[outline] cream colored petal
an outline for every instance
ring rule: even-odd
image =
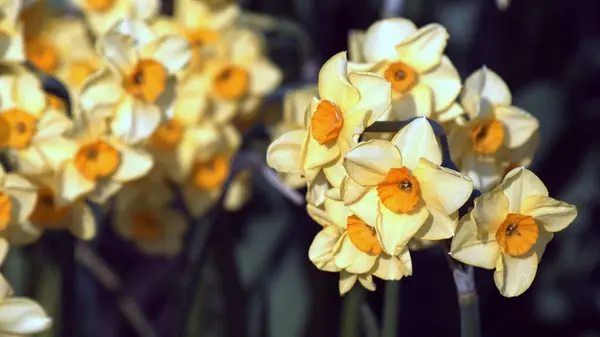
[[[261,36],[257,33],[249,29],[239,28],[231,33],[230,47],[231,48],[230,55],[232,62],[246,67],[264,56],[264,42]]]
[[[350,111],[353,107],[357,105],[360,99],[360,95],[357,89],[350,84],[347,73],[347,65],[346,52],[340,52],[331,58],[324,64],[319,73],[318,86],[319,95],[321,99],[328,100],[341,107],[342,111],[345,112]]]
[[[391,116],[393,116],[393,120],[403,121],[415,117],[430,117],[433,111],[433,93],[428,85],[419,83],[413,87],[410,91],[402,95],[397,99],[392,102],[392,109]]]
[[[509,163],[514,163],[525,167],[529,166],[532,162],[533,158],[540,143],[540,132],[536,131],[526,143],[519,147],[508,151]]]
[[[402,259],[396,256],[392,256],[385,254],[381,254],[377,260],[373,268],[372,274],[377,277],[384,280],[391,281],[396,281],[401,279],[405,276],[411,275],[410,274],[405,266]],[[408,250],[406,250],[406,251],[408,255]],[[410,262],[410,255],[409,257],[408,257]]]
[[[55,170],[59,168],[61,164],[73,157],[78,149],[77,143],[69,139],[58,136],[60,137],[56,137],[46,138],[39,142],[37,142],[24,151],[19,152],[18,157],[19,171],[28,174],[37,174],[46,172],[51,170]]]
[[[91,191],[95,188],[95,183],[88,180],[77,170],[72,161],[69,161],[64,163],[62,167],[57,171],[54,180],[54,189],[56,192],[56,204],[59,206],[68,205],[81,196]]]
[[[168,35],[153,41],[144,47],[141,54],[142,58],[152,59],[163,65],[167,70],[169,74],[174,74],[183,69],[187,66],[191,59],[191,48],[187,40],[175,35]]]
[[[543,183],[534,173],[527,169],[521,167],[514,169],[507,174],[504,179],[501,186],[503,192],[507,197],[509,204],[509,213],[521,213],[522,211],[523,204],[526,198],[532,195],[545,196],[549,195],[547,188]]]
[[[283,103],[283,121],[295,126],[299,128],[303,127],[306,115],[306,111],[314,97],[318,95],[318,90],[316,86],[310,86],[294,90],[285,95]]]
[[[333,187],[340,187],[342,182],[344,178],[347,174],[345,169],[343,165],[343,157],[340,155],[338,158],[330,163],[323,166],[322,169],[325,176],[329,182]]]
[[[118,182],[112,181],[98,181],[95,188],[91,193],[86,194],[86,199],[87,199],[98,204],[104,204],[122,188],[123,184]]]
[[[452,160],[464,174],[464,171],[460,160],[462,159],[463,155],[467,155],[470,151],[466,148],[471,146],[471,142],[469,134],[469,129],[463,125],[456,123],[451,122],[449,127],[449,131],[446,131],[450,154]],[[462,121],[462,118],[457,119]]]
[[[306,207],[307,212],[310,217],[316,222],[320,225],[324,227],[329,226],[334,224],[334,223],[331,219],[329,213],[322,208],[313,205],[309,203],[308,203]]]
[[[419,82],[428,86],[431,88],[433,95],[433,111],[442,111],[448,109],[459,95],[462,87],[460,77],[456,69],[448,57],[444,56],[443,57],[440,64],[429,72],[419,75]]]
[[[539,123],[536,118],[525,111],[514,106],[508,106],[498,105],[493,107],[496,118],[502,122],[505,130],[504,139],[504,145],[511,149],[516,148],[523,145],[526,141],[530,139],[535,132],[539,129]]]
[[[233,178],[232,182],[229,188],[226,192],[223,204],[224,209],[228,211],[233,212],[240,210],[248,201],[252,196],[252,185],[250,180],[251,176],[250,171],[244,171]]]
[[[128,75],[133,72],[134,68],[139,60],[139,54],[133,46],[130,39],[128,37],[118,34],[110,33],[112,34],[105,35],[101,41],[101,52],[110,65],[112,67],[123,77]]]
[[[146,20],[151,19],[158,15],[160,13],[161,1],[159,0],[130,0],[133,10],[133,17]]]
[[[348,78],[350,82],[358,91],[360,96],[360,100],[357,105],[352,109],[360,111],[363,110],[370,111],[369,119],[367,121],[366,126],[371,125],[383,115],[389,111],[391,107],[391,87],[390,83],[380,77],[373,74],[365,73],[349,73]]]
[[[267,164],[279,172],[297,174],[303,174],[304,172],[302,165],[303,161],[301,148],[305,140],[306,134],[306,130],[294,130],[284,134],[272,142],[267,149]]]
[[[111,141],[110,145],[117,149],[120,154],[120,161],[119,166],[111,178],[118,182],[124,182],[140,178],[149,172],[153,165],[153,160],[151,155],[144,151],[127,146],[117,141]]]
[[[111,121],[110,126],[113,134],[127,144],[136,144],[149,137],[156,129],[160,123],[162,118],[160,109],[156,105],[129,96],[120,103],[117,108],[114,119]]]
[[[466,264],[487,269],[494,269],[500,256],[500,248],[498,244],[495,240],[495,234],[487,235],[478,240],[473,229],[476,225],[471,218],[470,214],[466,214],[461,219],[458,225],[456,234],[452,240],[450,253],[453,258]]]
[[[350,30],[348,33],[348,57],[349,61],[356,62],[366,62],[362,51],[363,45],[365,41],[366,32],[359,30]]]
[[[41,88],[41,84],[39,78],[32,73],[24,72],[15,79],[13,92],[15,96],[14,98],[18,106],[28,112],[36,116],[40,114],[46,106],[46,97],[44,92]]]
[[[344,153],[348,152],[352,147],[356,146],[361,135],[364,131],[367,125],[367,122],[371,112],[367,111],[355,110],[349,114],[344,117],[344,122],[338,136],[337,140],[337,144],[339,147],[341,152]]]
[[[364,288],[370,291],[374,291],[376,290],[376,286],[373,280],[372,275],[368,274],[358,275],[358,280]]]
[[[494,273],[494,280],[497,287],[501,294],[506,297],[512,297],[519,296],[529,288],[533,282],[537,271],[538,263],[538,258],[535,252],[530,253],[520,257],[514,257],[502,254],[501,258],[497,259],[496,270]]]
[[[429,216],[423,225],[414,236],[414,238],[425,240],[439,240],[451,238],[455,233],[458,220],[458,211],[448,215],[436,208],[428,208]]]
[[[273,63],[267,59],[261,59],[254,63],[249,67],[250,77],[250,95],[265,96],[271,93],[280,85],[283,76],[280,69]]]
[[[418,231],[423,225],[429,216],[429,212],[425,206],[421,199],[412,213],[396,213],[391,211],[384,205],[380,203],[378,206],[379,212],[376,223],[376,227],[383,250],[388,254],[395,255],[399,252]]]
[[[6,193],[11,197],[11,223],[21,223],[28,219],[34,209],[37,198],[37,187],[32,184],[29,180],[16,174],[7,174],[4,178],[2,189]]]
[[[351,204],[347,204],[348,209],[366,223],[369,224],[377,224],[379,199],[376,188],[370,188],[362,197],[355,202]]]
[[[483,235],[487,234],[494,235],[500,225],[506,218],[509,212],[509,201],[499,187],[489,192],[483,194],[475,199],[474,206],[472,213],[472,218],[475,223],[478,234]]]
[[[371,186],[376,185],[381,182],[392,168],[398,168],[402,166],[403,160],[399,150],[390,142],[382,140],[371,140],[366,142],[362,142],[353,148],[345,155],[344,166],[349,176],[356,182],[364,186]]]
[[[347,223],[347,219],[350,214],[349,210],[345,207],[341,197],[339,188],[333,188],[326,192],[324,203],[325,210],[332,222],[329,224],[334,224],[342,228],[346,228]]]
[[[466,203],[470,196],[473,190],[473,185],[470,178],[455,171],[434,164],[425,158],[421,158],[417,167],[412,174],[417,177],[421,190],[421,195],[429,209],[434,208],[448,215],[456,211]]]
[[[417,118],[406,126],[395,135],[391,142],[399,149],[402,156],[402,165],[411,170],[415,169],[419,162],[420,158],[424,158],[437,165],[440,165],[442,161],[442,155],[440,146],[438,143],[432,127],[426,118]]]
[[[340,194],[342,199],[346,205],[351,204],[357,202],[361,198],[369,191],[369,187],[362,186],[356,182],[348,176],[345,176],[340,187]]]
[[[365,34],[362,52],[366,62],[378,62],[384,60],[391,60],[397,57],[395,47],[402,42],[406,40],[409,36],[417,31],[416,25],[410,20],[402,18],[391,18],[378,21],[371,25]]]
[[[544,227],[544,229],[550,232],[557,232],[566,228],[578,215],[577,208],[573,205],[545,196],[535,195],[531,195],[524,199],[521,210],[522,214],[533,216],[536,223]]]
[[[73,235],[82,240],[89,240],[93,239],[96,235],[96,223],[95,218],[93,212],[90,207],[83,202],[79,202],[73,206],[70,216],[69,229],[73,234]]]
[[[474,153],[473,151],[467,150],[463,158],[461,165],[461,171],[472,179],[474,187],[482,192],[488,191],[497,186],[501,181],[504,170],[501,164],[497,162],[495,157],[491,156],[484,156]]]
[[[339,291],[341,296],[345,295],[346,293],[350,291],[356,282],[358,277],[356,274],[352,274],[342,270],[341,272],[340,270]]]
[[[441,123],[444,123],[453,121],[457,118],[465,114],[465,112],[461,105],[457,103],[452,103],[448,108],[436,114],[435,119]]]
[[[498,9],[503,11],[507,9],[510,4],[511,0],[496,0],[496,2]]]
[[[52,321],[41,306],[32,300],[25,298],[9,298],[0,301],[0,331],[7,334],[24,335],[34,334],[48,329],[51,325]]]
[[[469,97],[478,97],[492,104],[510,105],[512,101],[511,93],[507,85],[499,75],[487,67],[483,67],[472,74],[465,80],[464,89],[461,99],[461,104],[469,111],[473,111],[477,110],[479,106],[479,102],[470,100]]]
[[[308,129],[305,136],[306,148],[306,154],[304,159],[303,168],[306,171],[319,168],[326,164],[331,162],[339,156],[340,152],[340,148],[335,144],[328,144],[322,145],[317,142],[312,136],[311,131],[313,129]]]
[[[438,24],[430,24],[421,28],[403,42],[396,46],[397,58],[410,66],[420,74],[428,71],[440,64],[449,36],[447,30],[442,26]]]
[[[105,105],[116,105],[125,93],[124,89],[119,76],[113,73],[109,68],[106,67],[91,75],[82,85],[79,98],[80,107],[85,111],[93,110],[96,106]]]
[[[336,266],[346,270],[348,272],[356,274],[362,274],[368,272],[374,265],[378,256],[376,255],[362,252],[356,248],[347,235],[342,237],[342,241],[338,251],[334,255]]]
[[[333,254],[335,247],[342,234],[342,232],[340,228],[336,226],[326,226],[315,237],[309,249],[308,257],[318,269],[325,271],[336,272],[342,270],[336,266]]]
[[[49,109],[43,113],[41,118],[38,122],[37,129],[36,133],[34,137],[34,142],[39,140],[42,138],[57,136],[62,135],[68,131],[73,127],[73,122],[64,114],[60,112],[53,109]]]
[[[323,172],[319,171],[311,180],[307,181],[307,202],[308,202],[314,205],[319,206],[323,204],[325,198],[325,194],[331,187],[328,182]],[[307,173],[307,179],[313,174],[311,173]]]

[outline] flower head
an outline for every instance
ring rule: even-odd
[[[160,0],[71,0],[71,2],[79,8],[83,13],[93,33],[100,37],[106,33],[118,22],[126,18],[130,18],[138,20],[147,20],[151,19],[157,15],[160,9]]]

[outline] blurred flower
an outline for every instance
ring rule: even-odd
[[[390,255],[383,251],[376,228],[370,224],[366,223],[347,209],[341,199],[340,191],[337,187],[328,191],[324,203],[324,210],[317,209],[309,205],[309,213],[323,228],[314,239],[309,250],[309,258],[320,270],[332,272],[340,272],[339,291],[342,296],[351,289],[357,280],[367,289],[375,291],[372,275],[385,280],[397,280],[412,274],[412,264],[409,251],[405,247],[395,256]]]
[[[152,134],[161,121],[171,113],[173,108],[176,82],[175,74],[179,72],[188,64],[190,57],[189,45],[183,38],[176,36],[157,37],[144,22],[124,20],[118,23],[100,42],[100,50],[108,62],[108,66],[103,68],[84,83],[79,103],[85,115],[94,114],[98,117],[103,116],[109,118],[112,133],[128,144],[138,143]]]
[[[153,18],[159,13],[161,2],[160,0],[72,0],[70,1],[82,11],[91,30],[97,36],[101,36],[107,32],[110,28],[118,22],[126,18],[141,20],[148,20]]]
[[[577,210],[575,206],[550,198],[547,189],[541,180],[530,171],[521,167],[513,170],[505,177],[501,185],[476,199],[474,209],[460,220],[458,231],[452,242],[451,253],[454,258],[465,263],[488,269],[495,269],[494,276],[495,283],[501,294],[507,297],[518,296],[528,289],[532,283],[547,244],[553,237],[553,233],[564,229],[577,217]]]
[[[485,67],[473,73],[466,81],[464,90],[461,97],[461,103],[468,115],[469,121],[462,119],[457,119],[457,125],[449,135],[449,143],[453,160],[463,173],[471,177],[476,188],[482,191],[487,191],[494,187],[503,178],[505,169],[513,159],[519,164],[528,164],[535,148],[537,140],[527,143],[538,129],[538,120],[527,112],[511,104],[512,99],[510,91],[505,82],[493,71]],[[513,151],[524,146],[518,155],[510,155]]]
[[[458,217],[457,211],[470,197],[473,187],[469,178],[457,172],[441,167],[442,155],[433,130],[426,118],[418,118],[402,129],[391,141],[373,140],[356,145],[346,155],[344,163],[348,176],[342,184],[342,195],[348,208],[365,222],[374,224],[384,251],[389,254],[395,254],[404,247],[412,237],[430,240],[438,240],[453,237]]]
[[[511,0],[496,0],[497,7],[501,10],[506,10],[510,4]]]
[[[346,53],[342,51],[330,59],[322,68],[319,75],[318,91],[320,99],[314,98],[309,107],[310,114],[306,118],[306,130],[296,130],[285,133],[272,143],[267,152],[267,163],[281,173],[304,174],[309,182],[313,181],[321,168],[329,181],[334,187],[339,187],[345,174],[342,164],[343,155],[357,143],[359,135],[369,126],[390,109],[390,84],[377,76],[361,73],[348,73]]]
[[[350,64],[351,69],[372,71],[383,77],[391,84],[393,101],[390,115],[383,118],[394,120],[404,120],[418,116],[431,117],[442,122],[451,120],[462,113],[462,109],[454,103],[460,92],[461,84],[459,75],[449,58],[444,55],[444,50],[449,36],[445,28],[438,24],[430,24],[417,30],[411,21],[400,18],[380,20],[371,27],[364,36],[356,35],[353,43],[357,59],[367,61],[367,64]]]
[[[22,8],[22,0],[5,0],[0,3],[0,60],[15,62],[22,62],[25,58],[23,46],[23,39],[22,24],[19,20],[19,16]]]
[[[151,174],[146,177],[126,184],[115,197],[114,227],[117,233],[124,238],[134,242],[140,250],[147,254],[171,256],[176,255],[181,250],[184,236],[188,227],[185,217],[172,207],[175,196],[162,177],[156,174]]]
[[[0,273],[0,330],[3,336],[26,336],[36,334],[49,328],[52,324],[52,320],[38,303],[28,298],[12,297],[13,293],[12,289],[4,277]],[[2,265],[8,250],[8,242],[4,239],[0,238],[0,265]]]
[[[37,189],[30,181],[16,173],[6,173],[0,165],[0,235],[10,227],[17,226],[27,220],[33,211],[37,196]]]

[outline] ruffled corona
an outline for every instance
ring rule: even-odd
[[[494,154],[504,142],[504,128],[503,123],[495,119],[489,119],[487,120],[482,120],[476,123],[472,126],[471,135],[472,146],[474,151],[484,154]]]
[[[151,59],[141,59],[134,69],[129,75],[126,80],[125,87],[128,93],[149,102],[155,102],[165,90],[167,73],[163,65]]]
[[[395,62],[390,64],[384,72],[384,77],[391,85],[393,90],[398,93],[403,93],[411,89],[417,82],[417,72],[408,65],[404,63],[400,62]]]
[[[398,169],[395,168],[390,170],[383,181],[377,186],[378,195],[381,201],[387,208],[396,213],[408,213],[414,210],[420,200],[420,186],[416,177],[410,174],[408,169],[405,166]]]
[[[193,169],[192,176],[193,183],[198,189],[205,190],[212,190],[218,188],[223,184],[229,173],[230,168],[228,159],[224,156],[215,156],[215,157],[205,162],[197,162]]]
[[[173,150],[182,140],[185,129],[184,125],[175,119],[172,119],[165,122],[158,127],[150,138],[149,145],[154,148],[165,151]]]
[[[318,105],[311,119],[311,133],[313,137],[319,144],[323,145],[337,138],[343,125],[343,118],[339,107],[330,101],[322,100]]]
[[[348,217],[347,224],[347,232],[350,239],[355,246],[361,251],[365,253],[369,253],[373,254],[378,255],[382,252],[382,248],[377,239],[376,229],[368,225],[358,217],[354,215]]]
[[[90,181],[95,181],[100,178],[104,178],[109,176],[115,172],[119,166],[120,162],[120,156],[118,151],[111,145],[103,141],[99,141],[82,146],[75,156],[74,162],[77,169],[84,177]]]
[[[54,199],[54,193],[49,189],[43,188],[38,191],[37,200],[33,211],[29,218],[32,223],[37,226],[44,229],[61,228],[65,227],[64,221],[70,213],[71,209],[69,206],[56,206]]]
[[[250,77],[249,71],[242,67],[241,66],[228,66],[221,70],[215,77],[213,83],[214,90],[218,96],[226,100],[236,100],[240,99],[246,95],[249,89]]]
[[[499,227],[496,233],[496,239],[504,253],[514,256],[521,256],[529,252],[538,239],[539,229],[534,219],[530,216],[519,214],[508,214],[505,220]]]
[[[35,117],[28,113],[19,109],[11,109],[0,114],[0,147],[9,148],[20,150],[24,149],[29,146],[36,132],[37,120]]]

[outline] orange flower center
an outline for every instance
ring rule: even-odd
[[[38,68],[43,71],[47,73],[53,73],[57,69],[59,61],[57,52],[53,46],[42,38],[37,38],[26,42],[25,51],[26,57]]]
[[[347,232],[348,236],[357,249],[363,252],[378,255],[382,252],[382,248],[379,243],[377,239],[375,228],[368,225],[355,215],[353,215],[348,217],[347,222]]]
[[[150,102],[156,101],[160,95],[164,92],[166,84],[167,72],[163,65],[151,59],[141,59],[138,63],[130,75],[126,79],[125,87],[128,93]]]
[[[520,214],[508,214],[503,223],[501,224],[496,233],[496,239],[504,253],[513,256],[521,256],[529,252],[537,241],[539,229],[533,217]]]
[[[180,142],[183,136],[185,129],[183,125],[175,119],[171,119],[161,124],[155,131],[150,138],[149,143],[150,146],[157,149],[166,151],[174,149]]]
[[[473,149],[477,152],[484,154],[494,154],[501,145],[504,139],[504,128],[502,123],[495,119],[490,119],[486,120],[482,120],[474,124],[471,130],[471,137]]]
[[[97,69],[92,63],[85,61],[75,61],[70,63],[68,71],[67,80],[71,85],[78,86],[82,85],[85,80]]]
[[[199,47],[206,45],[213,44],[217,42],[220,38],[220,34],[215,30],[207,28],[200,28],[186,31],[186,35],[187,39],[192,46]]]
[[[416,83],[417,79],[417,74],[414,69],[407,65],[401,62],[396,62],[390,64],[384,73],[384,77],[391,85],[392,89],[398,93],[403,93],[409,90]]]
[[[120,154],[114,147],[102,141],[99,141],[82,146],[75,155],[74,163],[79,172],[87,179],[91,181],[95,181],[100,178],[104,178],[113,174],[119,166],[120,162]]]
[[[57,110],[64,110],[66,107],[62,99],[61,98],[51,94],[46,94],[47,100],[47,104],[48,106]]]
[[[0,192],[0,231],[5,230],[9,223],[10,223],[12,210],[12,203],[10,197],[6,194],[2,192]]]
[[[323,145],[337,138],[343,125],[343,119],[341,110],[338,106],[331,102],[326,100],[321,100],[316,109],[311,119],[311,133],[313,137],[319,144]]]
[[[97,11],[105,11],[109,9],[113,4],[115,0],[85,0],[85,3],[90,10]]]
[[[229,173],[230,168],[230,164],[227,157],[223,156],[216,156],[209,161],[196,163],[192,172],[192,180],[194,185],[198,188],[204,190],[210,190],[218,188],[223,184]]]
[[[8,147],[19,150],[25,149],[30,144],[32,139],[36,132],[37,120],[35,117],[30,114],[19,109],[11,109],[4,112],[0,113],[0,147]]]
[[[250,81],[250,75],[247,69],[238,66],[230,65],[221,70],[216,76],[213,81],[213,86],[217,95],[226,100],[237,100],[243,97],[248,93]]]
[[[34,225],[41,228],[52,229],[64,228],[65,224],[63,222],[70,212],[71,208],[67,206],[61,207],[57,207],[54,202],[54,193],[49,189],[40,189],[37,194],[37,200],[32,213],[29,218]]]
[[[154,212],[150,210],[145,210],[136,212],[132,215],[131,224],[131,232],[133,237],[137,239],[147,240],[151,241],[155,241],[159,239],[162,233],[162,231],[159,225],[159,222]]]
[[[411,175],[406,167],[398,168],[391,168],[390,170],[384,179],[377,187],[378,196],[383,204],[390,210],[396,213],[409,213],[415,209],[420,200],[420,186],[418,181],[415,176]]]

